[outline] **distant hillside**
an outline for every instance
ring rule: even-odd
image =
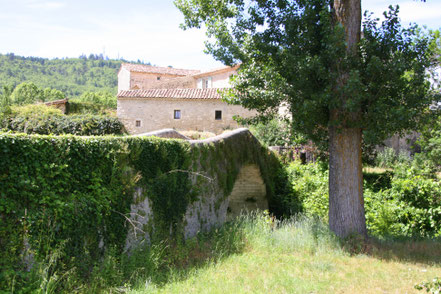
[[[22,57],[9,53],[5,55],[0,53],[0,86],[5,85],[11,85],[15,86],[25,81],[32,81],[39,87],[44,88],[48,87],[57,89],[65,93],[68,98],[78,97],[83,93],[89,91],[108,91],[115,95],[117,91],[117,73],[122,62],[128,62],[124,60],[114,60],[103,57],[103,55],[94,55],[92,54],[88,57],[84,55],[77,58],[50,59],[35,57]],[[139,61],[135,63],[143,63]]]

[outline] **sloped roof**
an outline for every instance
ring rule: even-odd
[[[240,67],[240,63],[239,65],[229,66],[225,66],[205,71],[201,71],[193,74],[193,77],[197,78],[200,77],[207,76],[223,72],[234,71],[235,71]]]
[[[200,70],[178,69],[176,68],[164,67],[159,67],[155,66],[138,64],[122,63],[121,65],[121,69],[124,68],[131,72],[151,73],[156,74],[165,74],[181,76],[185,76],[192,75],[196,74],[200,72]]]
[[[158,89],[136,90],[123,90],[118,93],[118,98],[153,98],[186,99],[220,99],[221,97],[219,93],[217,88],[211,88],[207,89]]]

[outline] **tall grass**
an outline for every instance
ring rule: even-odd
[[[177,270],[170,276],[167,283],[160,285],[140,280],[128,293],[380,293],[412,293],[416,291],[415,285],[424,281],[428,281],[441,274],[441,242],[428,240],[416,241],[411,239],[399,241],[385,241],[373,240],[365,241],[355,238],[339,241],[320,219],[301,216],[282,221],[277,221],[264,212],[241,216],[237,221],[217,231],[218,238],[224,240],[223,245],[215,248],[221,252],[221,258],[213,259],[199,267],[186,268],[184,276]]]
[[[44,293],[380,293],[412,293],[416,291],[415,286],[441,275],[441,242],[427,239],[417,241],[412,239],[394,240],[362,240],[355,238],[340,240],[329,230],[327,224],[319,219],[301,215],[281,221],[272,217],[266,212],[256,212],[249,214],[245,214],[221,227],[187,240],[167,240],[154,244],[144,244],[127,254],[121,255],[110,249],[99,264],[92,268],[89,277],[79,277],[74,268],[64,272],[57,271],[62,257],[55,254],[46,265],[35,267],[34,280],[22,291],[14,289],[13,293],[27,292]]]

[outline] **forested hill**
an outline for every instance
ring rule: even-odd
[[[124,60],[114,60],[103,57],[103,55],[94,55],[92,54],[88,57],[83,55],[78,58],[49,59],[36,57],[22,57],[9,53],[7,54],[0,54],[0,86],[7,85],[11,85],[15,86],[26,81],[31,81],[41,88],[49,87],[57,89],[65,93],[66,97],[71,98],[80,96],[83,93],[89,91],[108,91],[115,95],[117,91],[117,73],[122,62],[128,62]],[[135,63],[143,63],[139,61]]]

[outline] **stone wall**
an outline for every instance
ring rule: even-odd
[[[162,74],[146,73],[132,72],[130,76],[130,89],[149,89],[156,88],[156,84],[159,82],[165,81],[177,78],[178,76],[176,75]]]
[[[254,116],[257,113],[245,109],[238,105],[230,105],[218,99],[175,99],[153,98],[118,98],[117,115],[130,134],[138,134],[166,128],[172,128],[183,131],[193,130],[198,131],[207,131],[219,134],[226,129],[234,129],[238,128],[238,123],[232,119],[234,115],[246,117]],[[174,119],[174,110],[180,110],[181,114],[181,119]],[[215,119],[215,111],[222,111],[222,119],[218,120]],[[136,126],[138,121],[139,126]]]
[[[204,156],[198,156],[192,164],[192,170],[188,171],[192,184],[197,194],[197,200],[188,206],[183,220],[184,232],[184,237],[189,238],[200,232],[206,231],[222,224],[229,219],[237,215],[243,210],[268,209],[269,195],[274,194],[272,177],[275,172],[272,165],[275,156],[261,145],[248,130],[243,128],[205,140],[190,140],[190,148],[203,152],[200,147],[207,147],[212,152]],[[132,226],[126,241],[126,250],[141,242],[150,240],[145,228],[149,226],[151,218],[154,217],[149,199],[143,197],[142,189],[136,189],[130,215]],[[234,176],[234,185],[231,190],[225,189],[228,179],[227,172]],[[213,166],[220,171],[213,171]],[[214,162],[208,164],[208,160]]]
[[[155,84],[153,88],[160,89],[179,89],[196,88],[196,80],[191,76],[187,76],[185,77],[180,77],[172,79],[161,81]]]

